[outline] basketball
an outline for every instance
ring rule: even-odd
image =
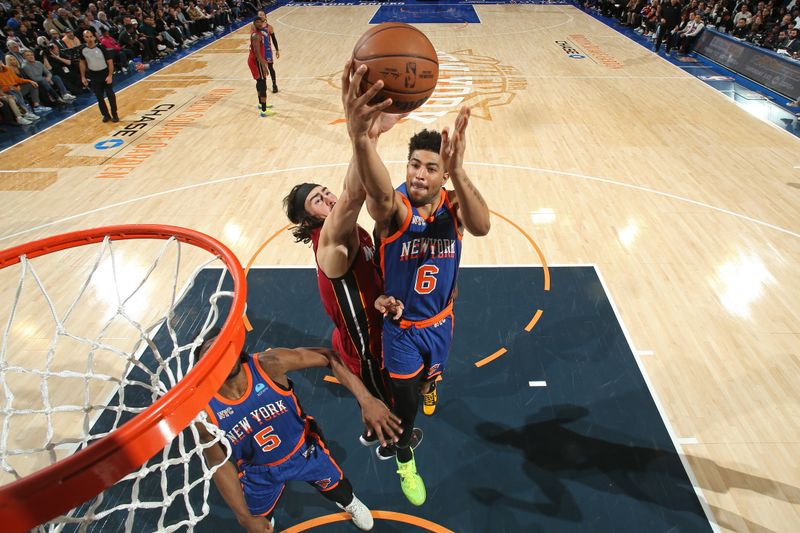
[[[381,78],[385,86],[372,102],[376,103],[391,97],[392,105],[383,111],[397,114],[410,112],[424,104],[433,92],[437,84],[439,67],[437,54],[433,46],[424,33],[410,25],[401,23],[382,23],[365,32],[357,42],[353,50],[354,70],[364,63],[368,68],[360,88],[362,94]]]

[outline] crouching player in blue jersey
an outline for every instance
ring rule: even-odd
[[[334,352],[324,348],[275,349],[251,355],[243,351],[218,393],[213,396],[205,410],[211,422],[224,431],[232,449],[231,462],[226,462],[213,476],[215,484],[243,527],[249,532],[269,533],[274,530],[270,523],[276,505],[288,481],[295,480],[306,481],[350,515],[354,524],[361,530],[370,530],[374,524],[369,510],[354,494],[351,485],[330,453],[313,418],[305,414],[293,390],[293,385],[286,373],[293,370],[329,366],[340,383],[353,393],[361,407],[365,425],[377,434],[382,445],[394,441],[401,431],[399,419],[379,400],[370,394],[359,379],[351,373]],[[223,448],[218,443],[204,451],[209,465],[216,465],[226,460]],[[219,332],[212,329],[197,352],[201,358]],[[208,432],[198,425],[201,436],[206,443],[212,439]]]
[[[394,399],[393,412],[402,419],[403,431],[398,442],[396,455],[402,490],[412,504],[421,505],[426,497],[424,484],[417,471],[409,439],[419,405],[419,393],[423,393],[425,414],[432,415],[437,403],[435,380],[444,371],[453,333],[453,308],[463,228],[476,236],[485,236],[490,229],[489,208],[463,168],[467,126],[471,115],[468,106],[459,110],[452,133],[446,127],[442,132],[423,130],[410,139],[405,183],[394,189],[389,174],[368,135],[370,124],[383,106],[369,102],[369,94],[357,95],[366,67],[361,66],[343,89],[345,112],[358,172],[366,189],[368,214],[375,220],[375,243],[384,281],[384,294],[402,301],[404,308],[401,321],[385,316],[382,337],[384,364],[390,375]],[[449,178],[455,190],[443,189]]]

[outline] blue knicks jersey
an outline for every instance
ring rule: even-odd
[[[431,218],[424,218],[408,199],[406,185],[402,184],[397,189],[408,209],[408,215],[399,229],[381,241],[380,260],[384,281],[384,293],[399,299],[404,303],[403,319],[414,322],[426,320],[436,316],[446,308],[450,302],[455,289],[461,254],[461,236],[455,211],[449,201],[445,190],[441,189],[439,204]]]
[[[232,457],[238,466],[242,462],[258,465],[274,466],[283,462],[296,451],[305,440],[307,424],[306,419],[292,390],[284,390],[273,382],[263,370],[254,356],[250,356],[247,364],[243,364],[241,371],[246,374],[248,384],[246,393],[238,400],[231,400],[216,394],[212,397],[206,409],[213,423],[223,430],[232,448]]]

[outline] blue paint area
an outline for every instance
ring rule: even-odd
[[[480,20],[472,5],[458,4],[451,4],[439,5],[435,3],[431,4],[391,5],[382,5],[377,11],[369,23],[376,24],[387,22],[401,22],[411,24],[434,23],[480,23]]]
[[[351,480],[359,497],[373,510],[387,510],[419,516],[457,532],[620,531],[711,531],[708,523],[596,273],[592,267],[551,267],[552,291],[543,292],[543,270],[537,267],[503,268],[462,268],[460,275],[460,294],[456,306],[455,339],[446,375],[439,388],[440,405],[434,417],[418,416],[417,425],[425,431],[424,441],[417,451],[417,465],[428,486],[428,502],[417,509],[402,496],[393,461],[378,461],[372,449],[358,444],[361,422],[357,403],[342,387],[322,381],[328,370],[314,369],[292,375],[300,402],[320,422],[333,454]],[[255,329],[247,338],[246,349],[260,351],[269,347],[328,345],[332,327],[319,304],[314,269],[253,269],[248,274],[248,316]],[[275,513],[279,530],[339,510],[303,483],[290,483]],[[176,329],[180,339],[199,326],[204,299],[208,297],[220,271],[203,271],[178,310]],[[213,488],[210,515],[196,531],[213,532],[236,530],[236,519]],[[422,531],[397,522],[377,521],[375,533]],[[509,352],[479,369],[473,363],[504,346]],[[531,334],[523,331],[537,308],[544,312]],[[351,524],[337,523],[318,529],[327,532],[353,531]],[[530,388],[528,381],[547,381],[547,388]],[[106,520],[101,527],[114,531],[118,522]],[[155,481],[142,489],[158,494],[159,488]],[[169,484],[183,482],[179,471]],[[155,339],[160,347],[165,338],[163,331]]]

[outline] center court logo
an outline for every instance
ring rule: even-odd
[[[471,49],[464,49],[450,52],[437,51],[439,62],[439,77],[436,88],[424,105],[408,115],[407,119],[427,124],[433,123],[439,118],[456,111],[463,105],[471,105],[473,118],[492,120],[492,108],[506,106],[512,103],[518,92],[527,89],[527,81],[516,67],[504,64],[498,59],[480,54]],[[343,72],[339,71],[317,78],[337,90],[341,89],[339,81]],[[344,123],[344,117],[331,121],[331,124]]]

